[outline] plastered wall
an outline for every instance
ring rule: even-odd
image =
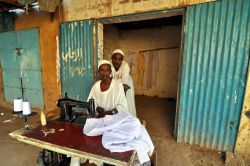
[[[118,29],[114,26],[110,25],[106,25],[104,28],[104,59],[110,59],[112,51],[117,48],[121,48],[125,53],[131,53],[129,52],[139,53],[139,51],[152,49],[163,48],[163,49],[157,51],[159,60],[159,70],[157,73],[157,85],[149,89],[146,89],[141,86],[137,84],[138,71],[137,66],[132,66],[132,75],[135,87],[135,94],[140,95],[155,96],[167,98],[166,97],[176,98],[177,94],[177,87],[178,71],[180,54],[181,30],[181,26],[167,26],[159,28],[149,28],[130,30],[126,30]]]
[[[248,75],[247,85],[246,87],[245,96],[243,105],[241,117],[240,124],[238,131],[237,139],[235,149],[236,153],[247,155],[250,155],[250,149],[249,151],[250,143],[250,118],[245,115],[246,112],[249,111],[250,111],[250,78],[249,76],[250,72],[249,70]]]
[[[56,53],[57,49],[56,42],[56,36],[58,36],[59,27],[58,20],[56,15],[52,18],[50,14],[43,12],[29,12],[29,14],[23,14],[18,16],[15,20],[15,30],[27,29],[32,28],[39,27],[40,45],[40,60],[42,69],[41,70],[42,78],[42,82],[44,97],[45,108],[47,112],[48,111],[53,110],[56,106],[56,102],[60,96],[60,82],[57,82],[56,69]]]
[[[185,6],[200,3],[210,2],[216,0],[90,0],[63,0],[62,3],[64,10],[64,18],[66,21],[73,20],[78,20],[94,18],[99,18],[130,14],[137,13],[147,12],[149,11],[169,9],[185,7]]]

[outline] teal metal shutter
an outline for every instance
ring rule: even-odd
[[[4,95],[5,101],[12,103],[15,98],[19,97],[23,97],[24,100],[28,100],[33,108],[43,108],[44,104],[43,95],[42,81],[41,76],[40,51],[39,44],[39,31],[36,27],[35,29],[24,30],[0,33],[0,52],[2,72],[3,81]]]
[[[180,97],[180,110],[178,122],[178,126],[177,141],[191,144],[213,149],[220,151],[233,151],[235,144],[242,107],[246,81],[250,49],[250,0],[221,0],[213,3],[202,4],[188,7],[186,15],[186,32],[184,42],[184,47],[182,75]]]
[[[79,95],[79,100],[86,100],[87,98],[93,83],[93,21],[89,20],[85,20],[83,21],[68,22],[60,24],[60,64],[61,74],[62,96],[66,93],[69,95],[67,96],[76,100]]]

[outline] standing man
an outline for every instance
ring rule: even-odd
[[[124,90],[126,94],[126,98],[128,103],[128,110],[131,115],[136,116],[136,111],[134,95],[134,87],[132,78],[130,74],[130,69],[128,63],[124,61],[124,54],[122,50],[118,49],[117,49],[113,51],[111,59],[112,63],[111,64],[112,73],[111,73],[113,78],[120,79],[122,79],[121,80],[123,84]]]

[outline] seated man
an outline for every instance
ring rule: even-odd
[[[127,102],[123,88],[123,86],[121,82],[117,80],[110,77],[111,75],[111,67],[110,62],[106,60],[102,60],[99,64],[98,71],[100,76],[100,80],[95,83],[92,88],[89,95],[88,99],[93,98],[95,102],[96,111],[98,112],[99,117],[103,117],[106,115],[112,115],[117,113],[118,112],[128,112],[128,107]],[[71,160],[70,166],[79,166],[80,164],[80,158],[76,157],[72,157]],[[100,163],[96,163],[94,164],[101,165]]]
[[[114,114],[118,112],[128,112],[128,107],[127,103],[123,89],[122,83],[119,81],[110,77],[111,73],[111,67],[110,62],[106,60],[102,60],[99,65],[98,70],[98,71],[100,75],[100,80],[95,83],[92,88],[89,95],[88,99],[93,98],[95,102],[96,110],[98,113],[100,117],[102,117],[106,115],[110,115]]]
[[[128,104],[128,110],[131,115],[136,116],[136,111],[134,95],[134,87],[132,78],[130,74],[130,69],[128,63],[124,61],[124,54],[122,50],[118,49],[117,49],[113,51],[111,59],[112,63],[111,64],[112,73],[111,73],[113,78],[120,79],[122,82],[126,93],[126,97]]]

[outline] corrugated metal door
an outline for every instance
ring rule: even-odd
[[[39,44],[39,33],[38,29],[32,29],[30,30],[25,30],[17,31],[2,33],[0,35],[0,51],[2,72],[4,89],[4,96],[6,101],[12,103],[15,98],[23,96],[24,99],[30,101],[32,108],[43,108],[44,104],[43,99],[43,93],[41,77],[40,53]]]
[[[182,77],[180,96],[180,109],[178,125],[177,141],[193,144],[221,151],[233,151],[235,144],[244,95],[248,64],[249,60],[250,34],[250,0],[221,0],[216,2],[191,6],[187,8],[186,19],[186,31],[184,43],[184,47]]]
[[[84,21],[68,22],[60,24],[60,55],[61,73],[62,95],[63,95],[67,92],[69,97],[75,99],[86,100],[93,83],[93,21],[89,20]]]

